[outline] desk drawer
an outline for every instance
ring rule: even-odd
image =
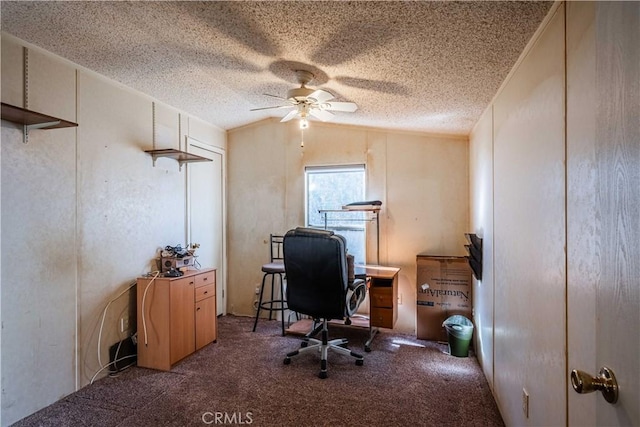
[[[388,328],[392,329],[394,325],[393,324],[393,308],[384,308],[372,307],[370,314],[370,322],[371,326]]]
[[[213,284],[215,285],[215,271],[210,271],[210,272],[202,274],[197,275],[195,278],[195,286],[196,288],[202,286]]]
[[[211,283],[211,284],[203,286],[197,287],[195,290],[195,301],[197,302],[209,297],[214,296],[215,296],[216,286],[215,288],[215,283]]]
[[[376,307],[393,308],[393,289],[389,287],[370,288],[371,307]]]

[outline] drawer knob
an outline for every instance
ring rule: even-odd
[[[205,296],[207,293],[208,295],[208,291],[204,291]]]

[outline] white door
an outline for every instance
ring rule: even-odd
[[[567,154],[567,176],[568,346],[568,426],[640,426],[640,82],[640,2],[567,2]],[[615,404],[608,403],[600,392],[579,394],[574,391],[570,379],[570,371],[577,368],[595,377],[604,365],[614,371],[619,387],[619,398]]]
[[[217,315],[226,314],[226,251],[225,244],[226,240],[224,222],[225,224],[225,207],[224,150],[204,144],[188,137],[189,152],[212,159],[212,162],[205,162],[189,163],[188,168],[188,234],[190,243],[200,243],[200,248],[196,251],[198,261],[203,268],[217,268],[216,277]]]

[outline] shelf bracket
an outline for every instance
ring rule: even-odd
[[[184,163],[199,162],[212,161],[212,159],[200,156],[190,153],[179,150],[173,149],[155,149],[153,150],[146,150],[144,151],[152,156],[153,166],[155,167],[157,158],[163,157],[167,158],[171,158],[177,161],[179,165],[180,172]]]
[[[52,126],[56,126],[60,124],[62,122],[59,120],[54,121],[41,123],[26,125],[25,126],[25,127],[27,131],[35,129],[39,129],[48,127]]]
[[[152,163],[153,167],[156,167],[156,162],[158,158],[163,157],[170,157],[165,155],[159,154],[151,153],[152,159]],[[182,169],[182,167],[185,162],[184,160],[180,160],[176,159],[179,165],[179,171],[183,170]]]
[[[154,153],[150,153],[152,157],[152,166],[155,167],[156,167],[156,161],[158,157],[159,156]]]
[[[61,124],[61,121],[57,120],[55,121],[47,122],[34,124],[24,125],[23,128],[23,143],[28,143],[29,133],[29,131],[33,130],[46,128],[54,126],[57,126]]]
[[[37,129],[52,129],[79,126],[75,123],[44,114],[8,104],[3,102],[1,106],[1,113],[2,119],[22,126],[23,132],[23,142],[27,144],[29,131]]]

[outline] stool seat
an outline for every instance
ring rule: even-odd
[[[267,273],[272,274],[281,273],[285,273],[285,267],[283,262],[281,261],[274,261],[276,262],[271,262],[263,265],[261,271]]]

